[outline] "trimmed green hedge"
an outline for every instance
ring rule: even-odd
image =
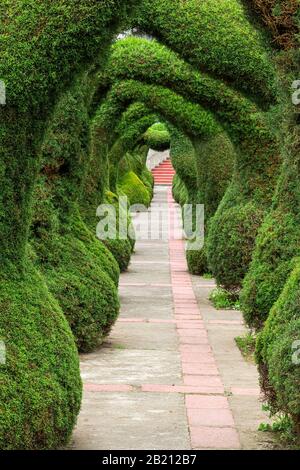
[[[145,143],[152,149],[158,151],[164,151],[170,148],[170,136],[169,132],[167,128],[164,124],[160,123],[155,123],[150,127],[144,135]]]
[[[187,203],[188,199],[188,192],[184,183],[176,173],[173,180],[173,185],[172,189],[173,195],[175,201],[182,206]]]
[[[190,139],[182,132],[172,127],[170,130],[171,136],[170,157],[171,155],[172,164],[178,176],[185,187],[188,194],[188,199],[187,203],[194,203],[197,198],[197,179],[195,155],[194,148]]]
[[[116,238],[106,238],[103,242],[110,251],[116,260],[118,264],[121,271],[122,272],[126,271],[129,265],[132,253],[134,249],[135,243],[135,239],[130,237],[130,231],[128,238],[124,239],[120,238],[119,233],[119,221],[120,213],[119,200],[119,196],[109,191],[105,192],[105,203],[114,205],[116,213],[116,225],[117,223],[116,232]],[[131,219],[129,213],[126,213],[125,215],[127,219],[127,227],[131,227]]]
[[[256,355],[260,372],[262,389],[273,413],[282,412],[290,416],[297,432],[300,433],[300,393],[299,353],[300,323],[299,311],[300,299],[300,266],[299,259],[294,260],[294,269],[289,278],[279,298],[272,308],[263,330],[258,337]]]
[[[119,272],[117,264],[106,248],[92,234],[83,222],[79,213],[78,202],[83,186],[87,166],[89,162],[89,121],[86,105],[85,87],[89,82],[85,78],[63,95],[55,110],[42,147],[43,168],[36,188],[31,242],[38,257],[36,264],[44,275],[48,287],[59,303],[68,320],[74,335],[78,349],[85,352],[93,350],[102,342],[118,315],[119,303],[116,288],[118,284]]]
[[[204,204],[205,216],[205,236],[204,247],[200,250],[187,250],[187,259],[190,272],[194,274],[202,275],[206,273],[210,270],[207,258],[207,241],[211,218],[215,213],[222,199],[232,177],[233,167],[235,159],[235,154],[233,146],[228,137],[224,132],[208,140],[193,139],[193,144],[195,152],[195,159],[197,171],[197,204]]]
[[[252,327],[261,328],[272,306],[279,296],[292,269],[292,258],[299,256],[300,248],[300,238],[299,234],[300,216],[299,159],[300,138],[299,115],[299,108],[292,104],[290,98],[290,86],[299,69],[299,51],[282,54],[280,61],[280,75],[282,86],[282,104],[276,118],[281,121],[277,122],[279,137],[282,143],[281,150],[283,162],[274,195],[272,207],[266,216],[257,237],[255,249],[249,271],[244,281],[241,296],[241,303],[246,322]]]
[[[5,450],[17,450],[56,449],[68,443],[80,408],[81,398],[81,384],[78,355],[72,333],[60,307],[49,291],[42,277],[29,261],[27,264],[27,271],[20,276],[6,278],[2,276],[0,284],[0,337],[6,347],[6,364],[0,364],[0,400],[1,404],[0,425],[0,449]]]
[[[180,54],[183,58],[197,69],[207,70],[211,75],[221,77],[234,88],[243,90],[257,100],[259,98],[265,102],[272,101],[274,93],[275,70],[269,56],[269,51],[264,37],[251,25],[240,1],[236,0],[208,0],[204,1],[194,0],[143,0],[139,5],[136,15],[135,24],[144,31],[155,36],[163,43]]]
[[[218,284],[229,290],[234,290],[240,287],[241,281],[244,277],[250,264],[252,254],[258,229],[262,221],[263,215],[263,211],[258,208],[256,204],[252,203],[230,206],[229,203],[225,211],[227,201],[225,195],[216,213],[211,219],[209,229],[207,240],[207,253],[209,266]]]
[[[225,193],[232,178],[234,166],[236,158],[235,150],[233,145],[226,133],[222,132],[209,139],[201,139],[193,138],[192,140],[195,152],[197,175],[198,197],[199,203],[205,204],[205,221],[207,226],[210,219],[215,213]]]
[[[146,206],[144,207],[149,207],[151,201],[150,194],[148,190],[144,184],[136,174],[132,171],[127,173],[119,180],[118,185],[119,194],[124,194],[128,197],[128,201],[130,205],[140,204]]]
[[[57,303],[49,292],[40,274],[33,268],[26,251],[32,215],[32,195],[40,167],[40,149],[47,123],[58,100],[77,75],[98,62],[98,56],[103,54],[117,29],[122,18],[127,24],[134,1],[124,2],[117,0],[82,0],[66,1],[5,0],[0,6],[2,42],[0,64],[0,78],[6,83],[7,105],[0,107],[1,136],[0,159],[0,242],[1,246],[0,259],[0,303],[2,311],[0,317],[0,335],[7,345],[7,365],[0,365],[1,403],[0,448],[5,449],[49,449],[58,448],[66,444],[72,432],[80,406],[81,386],[76,348],[70,329]]]

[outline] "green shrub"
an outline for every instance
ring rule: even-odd
[[[186,203],[192,203],[195,201],[197,192],[197,184],[196,165],[194,148],[189,137],[182,132],[172,127],[171,130],[171,139],[170,154],[173,166],[179,179],[183,183],[187,193],[187,199]],[[179,187],[180,189],[180,184],[177,179]]]
[[[121,193],[127,195],[130,205],[134,205],[138,204],[143,205],[146,207],[149,207],[151,201],[149,191],[137,175],[132,171],[126,174],[119,180],[118,184],[118,188]]]
[[[71,330],[57,302],[49,292],[41,276],[29,261],[24,275],[8,279],[1,276],[0,289],[0,338],[6,346],[6,364],[0,364],[0,400],[1,404],[0,423],[0,449],[5,450],[17,450],[56,449],[68,443],[80,408],[81,396],[81,384],[78,355]]]
[[[119,313],[119,302],[116,287],[111,278],[100,267],[96,257],[88,250],[82,242],[71,235],[57,237],[55,251],[56,263],[53,256],[50,265],[45,262],[41,267],[50,291],[55,296],[68,320],[75,338],[78,349],[82,352],[90,352],[101,344],[113,325]]]
[[[227,82],[234,84],[234,88],[242,90],[256,98],[261,97],[266,101],[271,101],[274,96],[274,86],[275,70],[268,54],[269,50],[265,39],[260,33],[249,21],[243,6],[240,1],[216,0],[211,0],[204,2],[197,0],[182,1],[178,0],[165,1],[159,0],[145,0],[138,6],[135,23],[144,31],[155,36],[172,50],[178,52],[183,59],[191,64],[198,70],[207,70],[209,74],[220,77]],[[155,66],[148,68],[149,77],[156,72]]]
[[[86,352],[90,351],[97,347],[108,333],[118,314],[119,304],[116,287],[119,279],[119,270],[116,262],[104,245],[91,234],[74,211],[74,215],[68,219],[68,223],[53,228],[49,222],[49,217],[51,213],[47,199],[44,208],[41,199],[35,204],[36,210],[33,221],[31,243],[35,251],[35,262],[43,274],[50,291],[58,301],[70,324],[79,350]],[[52,207],[52,216],[55,220],[54,212]]]
[[[223,200],[216,213],[211,220],[206,244],[209,266],[218,284],[229,290],[240,288],[242,279],[243,279],[249,267],[256,237],[263,215],[254,204],[250,202],[245,205],[235,205],[224,210],[226,199]]]
[[[188,266],[189,272],[192,274],[197,275],[201,275],[206,272],[207,272],[208,268],[207,259],[206,254],[203,248],[199,250],[188,250],[186,251],[186,255]]]
[[[220,133],[209,139],[201,139],[193,138],[193,142],[195,161],[197,173],[197,192],[195,200],[198,204],[204,204],[204,210],[205,237],[203,249],[198,250],[187,250],[187,259],[189,270],[192,274],[201,275],[209,271],[206,248],[206,243],[208,235],[210,220],[216,211],[220,202],[224,195],[232,176],[233,168],[235,157],[233,146],[228,137],[225,133]]]
[[[294,428],[299,434],[300,430],[300,396],[299,392],[300,386],[299,353],[300,323],[299,311],[300,301],[300,259],[294,261],[294,268],[280,296],[272,308],[264,327],[258,337],[256,353],[256,356],[259,367],[262,387],[267,401],[273,414],[281,412],[289,416],[294,424]]]
[[[175,201],[182,206],[188,202],[188,193],[186,188],[183,182],[178,175],[176,173],[173,179],[173,188],[172,186],[173,196]]]
[[[262,327],[273,305],[278,298],[292,270],[292,261],[294,257],[299,255],[300,245],[299,229],[300,217],[299,157],[300,153],[299,108],[292,104],[290,98],[290,85],[299,69],[299,52],[291,52],[280,55],[279,67],[280,72],[279,76],[282,89],[281,105],[275,119],[281,144],[281,152],[283,159],[280,173],[275,190],[272,207],[266,216],[258,234],[251,264],[243,285],[243,290],[241,296],[242,307],[246,321],[249,325],[258,329]]]
[[[79,78],[70,90],[62,96],[54,111],[52,119],[49,124],[41,150],[43,165],[34,194],[33,218],[31,229],[31,244],[37,256],[35,261],[38,268],[43,274],[50,291],[58,301],[71,326],[79,351],[88,352],[97,347],[109,331],[117,316],[119,309],[117,290],[119,271],[116,261],[107,250],[86,227],[79,212],[78,204],[88,163],[89,146],[88,115],[86,107],[84,90],[89,80],[84,76]]]
[[[143,183],[146,187],[150,195],[150,199],[152,200],[153,196],[154,178],[151,171],[146,168],[142,171],[142,172],[140,177]]]
[[[170,148],[170,136],[169,132],[167,128],[164,124],[160,123],[156,123],[150,127],[144,135],[145,141],[148,147],[156,151],[164,151]]]
[[[108,248],[115,258],[119,266],[121,272],[125,272],[129,265],[132,253],[132,245],[129,240],[124,240],[118,238],[114,239],[108,239],[103,241],[106,247]]]
[[[129,265],[132,253],[134,249],[135,243],[135,238],[131,237],[132,227],[131,218],[129,213],[123,214],[123,218],[125,216],[127,220],[128,237],[125,239],[121,239],[119,236],[119,221],[120,213],[119,200],[119,196],[109,191],[105,192],[105,202],[109,204],[113,204],[115,206],[116,214],[116,219],[117,227],[116,238],[108,238],[103,241],[104,245],[108,248],[116,260],[121,271],[122,272],[126,271]]]
[[[291,214],[285,213],[279,209],[273,211],[266,217],[257,237],[252,261],[248,272],[243,283],[243,289],[241,293],[241,303],[245,320],[250,327],[261,328],[269,313],[273,305],[278,298],[289,274],[292,268],[292,260],[298,250],[299,242],[298,226],[295,219]]]
[[[198,202],[204,204],[205,210],[205,218],[206,232],[208,232],[208,224],[210,219],[215,213],[225,193],[232,178],[234,165],[236,159],[236,155],[234,147],[226,132],[221,132],[208,139],[192,138],[194,149],[197,174]]]

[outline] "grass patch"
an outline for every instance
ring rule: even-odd
[[[295,433],[295,428],[293,423],[290,417],[282,413],[278,413],[275,417],[275,421],[272,423],[261,423],[258,428],[258,431],[263,432],[269,432],[274,434],[279,443],[283,446],[285,450],[300,450],[300,438]],[[270,418],[273,416],[268,405],[263,405],[263,411],[269,412]]]
[[[209,280],[213,279],[213,277],[212,273],[205,273],[202,275],[203,279]]]
[[[231,292],[224,289],[220,287],[216,287],[211,293],[208,299],[212,302],[213,306],[217,309],[234,310],[239,310],[240,308],[239,297],[237,292]]]
[[[247,333],[246,335],[238,337],[235,338],[235,341],[244,358],[249,361],[254,362],[254,356],[256,344],[256,336],[251,333]]]

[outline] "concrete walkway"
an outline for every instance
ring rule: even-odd
[[[73,449],[125,450],[248,449],[267,448],[271,445],[270,436],[257,432],[259,423],[268,419],[261,411],[257,374],[255,366],[244,361],[234,342],[234,337],[244,333],[240,312],[215,311],[207,299],[210,291],[214,286],[213,282],[189,275],[186,265],[183,240],[160,240],[138,241],[130,268],[121,278],[121,315],[104,347],[93,353],[81,356],[81,365],[84,384],[84,400],[72,444]],[[153,202],[150,211],[156,221],[159,217],[157,209],[160,204],[166,204],[164,218],[168,218],[172,225],[180,224],[180,212],[172,198],[170,188],[162,186],[156,188]],[[135,219],[136,226],[146,233],[145,214],[139,214]],[[161,233],[166,239],[167,230],[161,228]]]

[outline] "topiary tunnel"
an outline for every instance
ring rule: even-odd
[[[299,107],[291,98],[291,85],[299,76],[299,0],[255,0],[75,0],[68,2],[61,0],[3,0],[0,6],[1,35],[0,80],[5,84],[6,102],[0,106],[0,339],[6,347],[6,363],[0,365],[0,449],[56,449],[68,444],[80,409],[82,389],[77,352],[90,352],[99,347],[112,328],[119,311],[118,285],[120,272],[128,268],[135,241],[132,235],[125,240],[118,231],[116,237],[99,240],[95,234],[98,222],[97,207],[104,202],[116,208],[117,220],[121,218],[119,198],[126,195],[130,204],[150,205],[153,194],[153,176],[146,166],[148,150],[169,151],[176,174],[173,183],[173,196],[179,204],[204,204],[206,240],[201,250],[186,252],[190,272],[197,275],[211,273],[219,286],[239,295],[246,323],[258,333],[256,355],[263,393],[273,413],[281,412],[292,421],[294,431],[300,433],[299,367],[290,360],[292,344],[300,338],[299,296],[300,244],[299,141]],[[129,36],[122,39],[117,35],[125,30]],[[126,219],[131,225],[131,215],[126,213]]]

